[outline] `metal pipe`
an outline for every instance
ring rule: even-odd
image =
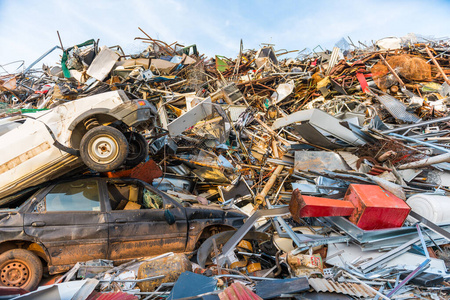
[[[445,73],[433,55],[430,50],[428,46],[425,46],[425,49],[427,53],[437,68],[439,72],[445,81],[446,83],[450,85],[450,81]]]
[[[245,279],[247,278],[241,275],[229,274],[220,274],[222,275],[217,275],[213,277],[216,278],[223,277],[234,278],[241,279]],[[253,276],[249,276],[247,277],[253,280],[280,280],[276,278],[259,277]]]
[[[446,121],[450,121],[450,116],[446,116],[446,117],[439,118],[431,120],[404,126],[396,128],[383,131],[380,133],[387,134],[400,131],[407,129],[410,129],[422,126],[441,122]]]
[[[432,165],[444,162],[450,162],[450,153],[446,153],[444,154],[443,154],[431,157],[409,163],[404,164],[400,165],[397,169],[401,170],[406,169],[410,169],[426,167]]]
[[[419,140],[404,136],[396,134],[397,133],[391,133],[390,135],[407,141],[416,143],[422,145],[442,151],[448,153],[450,153],[450,150],[433,144],[428,142],[424,142]]]
[[[260,204],[264,203],[264,200],[270,190],[273,186],[276,180],[280,174],[284,167],[284,165],[278,165],[275,170],[270,177],[263,189],[255,198],[255,202],[256,204]]]

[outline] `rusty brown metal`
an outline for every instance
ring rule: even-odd
[[[184,254],[174,254],[176,255],[165,257],[160,259],[142,263],[139,268],[137,279],[143,279],[148,277],[152,277],[160,275],[165,275],[165,277],[160,279],[149,281],[140,282],[137,284],[142,292],[151,292],[155,290],[161,283],[173,282],[177,280],[181,273],[192,270],[192,265],[191,263]]]
[[[379,56],[382,60],[384,64],[385,64],[396,79],[402,87],[405,87],[405,84],[398,75],[395,71],[386,60],[381,53]]]
[[[450,85],[450,80],[445,73],[433,55],[430,50],[428,46],[425,46],[425,49],[427,53],[439,71],[441,75],[445,81],[446,83]]]
[[[306,206],[305,202],[303,200],[301,193],[299,189],[295,189],[292,194],[290,203],[289,204],[289,210],[291,214],[293,219],[297,222],[300,223],[300,213],[302,209]]]

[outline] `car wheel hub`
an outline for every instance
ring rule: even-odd
[[[108,163],[112,161],[117,157],[118,153],[118,146],[115,140],[108,136],[102,136],[93,140],[89,148],[91,157],[96,161],[102,163]]]
[[[1,276],[0,274],[1,281],[4,286],[11,286],[18,287],[22,286],[26,283],[29,278],[29,271],[26,265],[22,263],[18,262],[11,262],[3,267],[1,271]]]

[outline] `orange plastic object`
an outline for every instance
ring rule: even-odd
[[[349,219],[353,223],[362,229],[367,230],[401,227],[403,224],[411,209],[404,201],[387,191],[376,185],[369,185],[351,184],[348,189],[344,199],[352,203],[355,209]]]

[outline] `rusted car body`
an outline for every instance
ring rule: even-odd
[[[136,127],[146,125],[154,120],[157,112],[153,105],[144,100],[130,100],[124,92],[120,90],[95,95],[79,99],[62,104],[52,109],[8,118],[0,119],[0,199],[17,192],[27,187],[36,185],[57,178],[73,169],[83,165],[83,161],[80,157],[80,145],[87,132],[96,126],[112,125],[124,132]]]
[[[96,259],[111,259],[118,263],[135,258],[160,254],[166,252],[185,252],[194,250],[198,243],[211,235],[221,231],[231,230],[240,227],[244,222],[246,215],[236,210],[224,210],[216,206],[193,205],[180,202],[142,181],[135,179],[115,179],[96,177],[91,177],[75,180],[63,181],[45,186],[36,191],[23,192],[21,196],[13,196],[0,200],[0,273],[6,271],[2,267],[2,253],[20,248],[31,252],[45,262],[50,274],[66,271],[78,262]],[[7,285],[15,282],[1,279],[0,284]],[[12,206],[19,206],[15,209],[4,209]],[[10,275],[13,279],[19,275]],[[16,287],[22,284],[11,284]]]

